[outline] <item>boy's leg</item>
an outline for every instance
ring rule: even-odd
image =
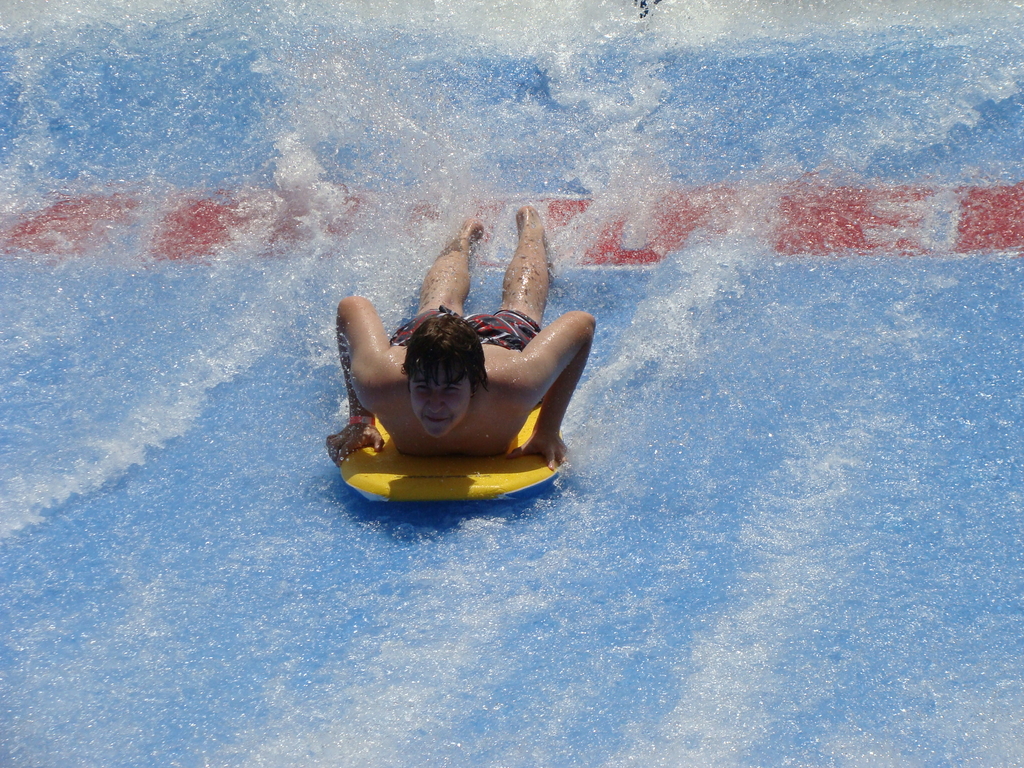
[[[425,277],[421,287],[419,313],[429,309],[435,309],[443,305],[459,314],[463,314],[463,306],[470,287],[469,266],[470,251],[483,234],[483,225],[475,219],[466,219],[459,233],[445,248],[437,258]]]
[[[519,230],[519,240],[517,249],[505,273],[501,309],[511,309],[524,313],[540,325],[542,321],[549,289],[549,268],[543,224],[536,210],[531,206],[525,206],[518,211],[516,219]]]

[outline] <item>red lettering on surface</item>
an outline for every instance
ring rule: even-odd
[[[1011,186],[980,188],[971,188],[960,190],[961,196],[960,214],[957,230],[957,240],[954,248],[959,254],[987,250],[997,251],[1024,248],[1024,183]]]

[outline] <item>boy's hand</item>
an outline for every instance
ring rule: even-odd
[[[506,458],[516,458],[523,455],[538,454],[542,456],[551,470],[555,470],[558,466],[565,461],[567,454],[567,449],[559,435],[535,432],[528,441],[521,446],[512,450],[507,454]]]
[[[340,432],[328,436],[326,440],[326,448],[331,459],[338,467],[348,455],[361,448],[370,447],[379,452],[384,448],[384,440],[374,424],[350,424]]]

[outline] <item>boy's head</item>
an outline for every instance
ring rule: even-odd
[[[458,424],[468,410],[470,399],[480,385],[486,389],[487,381],[483,349],[478,335],[471,325],[460,316],[447,312],[427,318],[418,326],[408,340],[403,371],[408,379],[413,411],[431,436],[442,436]]]

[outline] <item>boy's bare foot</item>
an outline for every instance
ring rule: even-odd
[[[544,230],[540,217],[536,209],[528,205],[520,208],[516,215],[516,219],[518,230],[520,237],[527,236],[543,236]]]
[[[484,233],[484,229],[483,225],[479,220],[470,218],[465,220],[459,233],[459,239],[465,243],[467,247],[472,247],[480,240]]]

